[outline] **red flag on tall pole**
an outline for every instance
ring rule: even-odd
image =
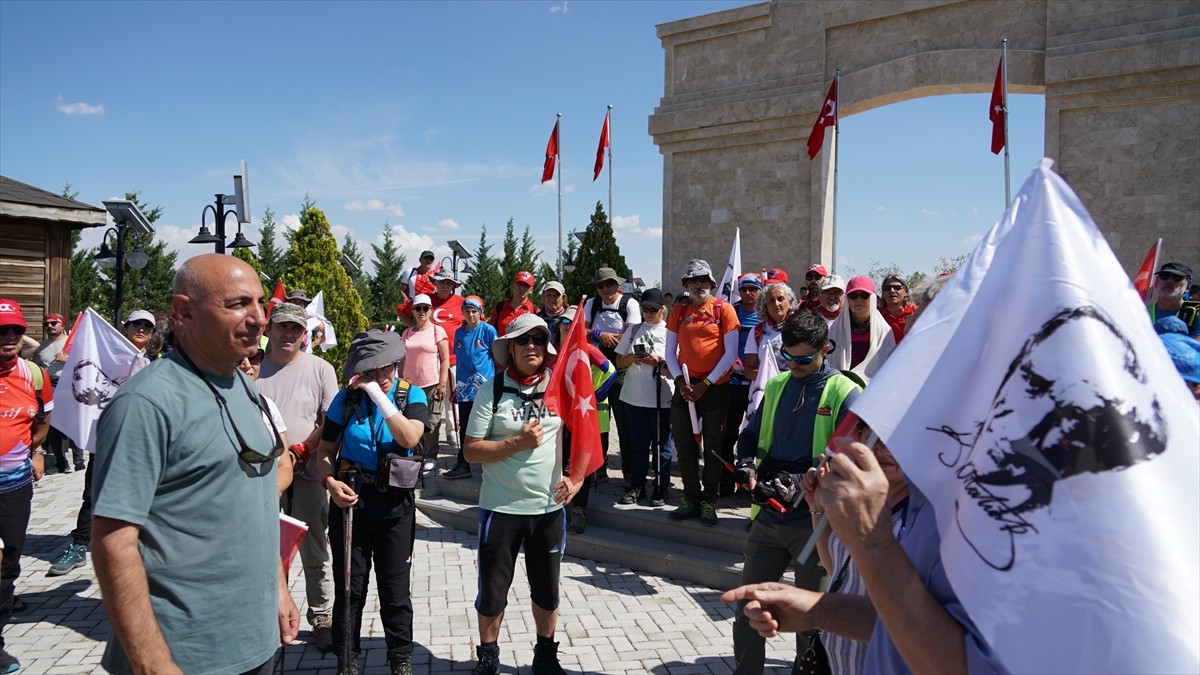
[[[599,421],[584,321],[576,321],[572,326],[559,351],[545,395],[546,406],[562,419],[564,425],[571,433],[571,461],[569,474],[572,480],[582,480],[604,464],[605,454],[600,441]],[[583,307],[584,297],[578,306]]]
[[[820,153],[823,146],[826,127],[835,126],[837,121],[837,108],[838,102],[837,79],[831,85],[826,98],[822,106],[821,111],[808,139],[808,156],[810,160]]]
[[[544,167],[542,177],[542,183],[546,182],[553,179],[559,147],[559,123],[556,121],[546,149]]]
[[[609,116],[607,112],[603,124],[598,146],[594,168],[594,181],[598,178],[604,166],[605,152],[610,147]]]
[[[1160,237],[1155,244],[1150,248],[1133,281],[1134,286],[1143,302],[1149,302],[1153,277],[1158,266],[1158,262],[1161,252],[1162,240]]]
[[[992,124],[991,152],[998,155],[1005,145],[1006,107],[1006,101],[1004,95],[1004,83],[1003,78],[1004,58],[1002,55],[997,71],[989,108],[989,118]]]
[[[286,298],[286,290],[281,278],[279,279],[270,299],[267,309],[266,317],[269,321],[272,312],[275,307],[285,302]]]

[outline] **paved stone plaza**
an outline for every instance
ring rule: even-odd
[[[562,571],[562,613],[558,634],[561,662],[569,672],[618,674],[623,673],[688,674],[727,673],[732,670],[732,610],[718,601],[719,592],[672,579],[643,575],[629,569],[568,557]],[[33,513],[16,593],[30,606],[4,630],[9,651],[22,661],[21,674],[105,672],[99,664],[110,629],[105,618],[91,564],[62,577],[46,577],[48,566],[66,546],[75,521],[84,474],[48,475],[35,490]],[[476,581],[473,535],[443,528],[419,516],[413,579],[416,647],[413,670],[418,673],[465,673],[472,669],[477,636],[473,604]],[[503,627],[501,645],[505,673],[529,672],[535,635],[521,563]],[[297,642],[284,649],[283,672],[334,675],[337,661],[311,647],[306,623]],[[387,673],[386,654],[373,583],[364,620],[364,673]],[[769,672],[789,673],[795,642],[781,638],[768,641]],[[292,572],[291,589],[303,615],[306,608],[298,558]]]

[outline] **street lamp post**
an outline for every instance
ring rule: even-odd
[[[192,244],[214,244],[215,253],[223,254],[226,250],[225,220],[229,214],[236,214],[238,225],[237,233],[233,241],[229,243],[229,248],[247,248],[255,246],[242,233],[241,224],[250,222],[248,178],[248,172],[244,159],[241,164],[241,175],[234,175],[234,194],[230,195],[216,193],[214,205],[206,205],[202,211],[200,232],[188,242]],[[216,234],[212,233],[205,223],[205,216],[210,209],[214,212]],[[234,206],[227,210],[225,206]]]
[[[142,269],[148,264],[149,256],[136,247],[132,252],[126,253],[126,238],[131,230],[139,234],[153,234],[153,228],[134,202],[127,200],[108,200],[103,202],[107,210],[112,216],[116,227],[107,229],[102,238],[101,248],[94,258],[99,266],[106,268],[114,266],[115,284],[113,315],[113,326],[119,325],[123,298],[124,268],[127,263],[132,269]],[[115,253],[109,248],[108,238],[111,233],[115,241]]]
[[[453,276],[456,282],[459,280],[459,268],[458,266],[460,261],[472,258],[472,254],[456,240],[449,240],[448,243],[452,251],[451,266]]]

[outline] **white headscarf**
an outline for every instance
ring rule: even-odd
[[[868,353],[858,365],[850,368],[852,358],[851,315],[848,303],[830,326],[829,337],[835,344],[835,348],[827,357],[827,361],[834,367],[840,370],[849,370],[859,375],[867,385],[897,346],[891,327],[877,308],[877,297],[873,292],[868,299],[871,314],[869,322],[870,330],[870,339]]]

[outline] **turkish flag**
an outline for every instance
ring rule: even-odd
[[[1143,302],[1148,302],[1149,300],[1151,286],[1154,274],[1157,267],[1162,243],[1161,237],[1150,249],[1133,280],[1134,286]]]
[[[278,282],[273,292],[268,305],[266,315],[266,319],[270,319],[271,313],[276,306],[284,303],[286,299],[286,290],[281,278]]]
[[[544,167],[542,177],[542,183],[546,182],[553,179],[559,149],[559,124],[557,120],[546,148]]]
[[[1004,85],[1003,76],[1004,59],[1002,57],[997,70],[994,86],[990,100],[989,117],[992,124],[991,152],[998,155],[1005,145],[1006,105],[1003,89]]]
[[[75,329],[80,323],[84,315],[84,311],[80,311],[77,315],[73,323],[66,342],[62,350],[65,353],[69,354],[75,337]]]
[[[574,480],[583,480],[605,463],[605,453],[600,440],[599,422],[588,349],[587,336],[583,320],[572,323],[571,329],[560,348],[545,395],[545,401],[548,408],[562,419],[564,425],[571,433],[571,459],[569,475]],[[585,297],[579,303],[582,308]]]
[[[604,164],[605,150],[610,147],[610,136],[609,119],[610,115],[606,114],[603,125],[596,156],[596,160],[594,168],[594,182],[601,173]]]
[[[808,156],[810,160],[820,153],[824,140],[826,127],[836,126],[837,114],[837,80],[835,79],[831,84],[826,98],[822,106],[820,114],[810,134],[808,141]]]

